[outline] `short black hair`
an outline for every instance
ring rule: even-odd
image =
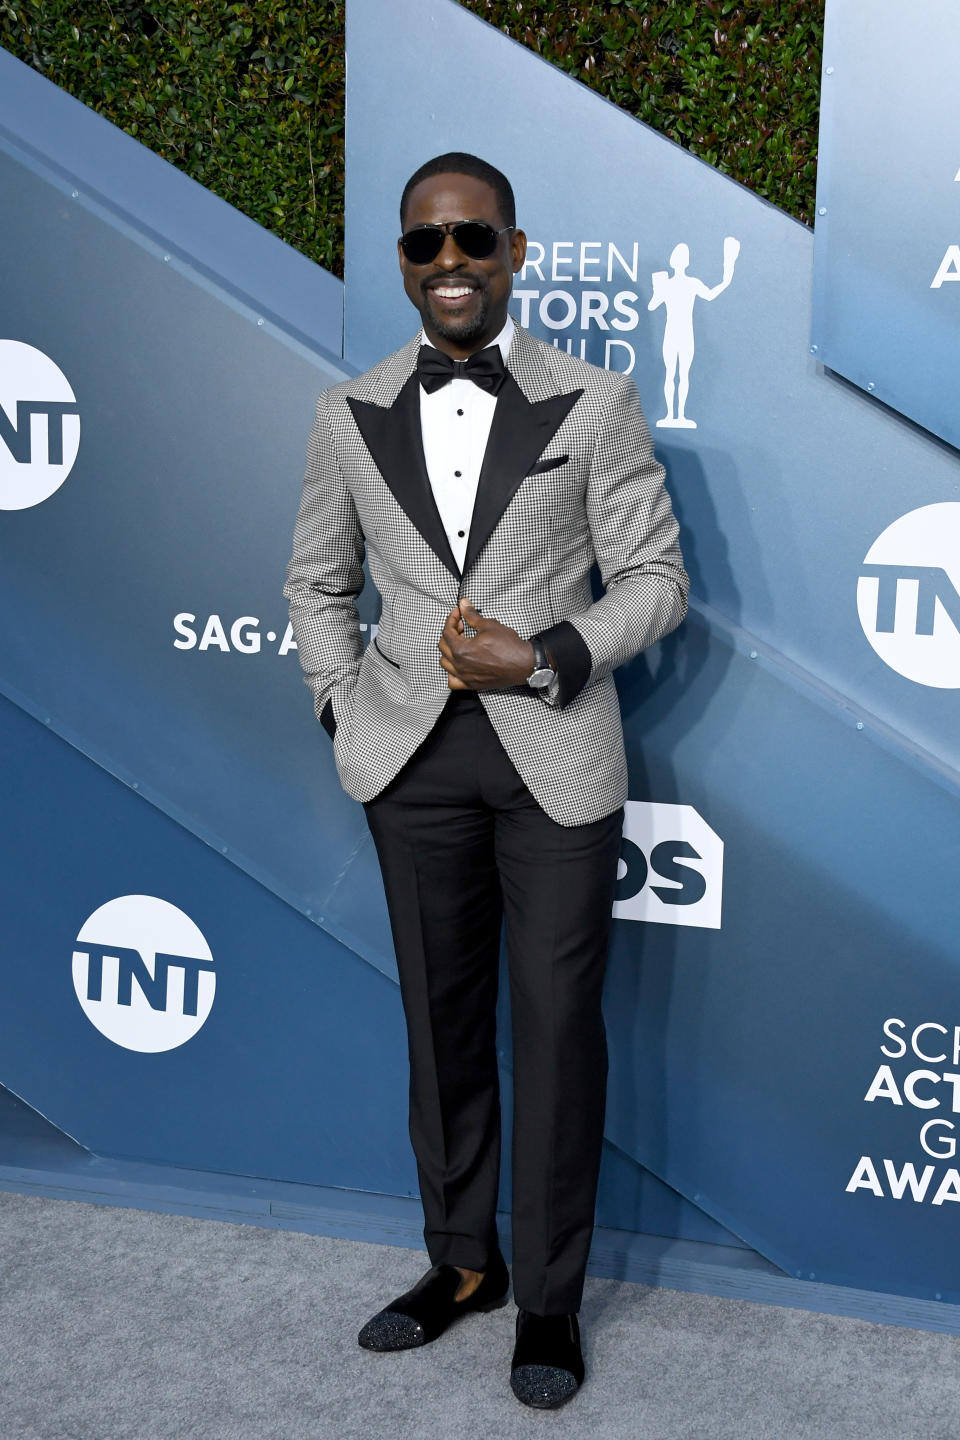
[[[511,184],[503,173],[481,158],[465,152],[448,152],[426,162],[417,169],[406,183],[402,193],[400,205],[400,224],[403,231],[409,200],[412,192],[423,180],[437,175],[454,174],[466,175],[484,181],[495,193],[499,212],[504,225],[514,227],[516,222],[515,198]]]

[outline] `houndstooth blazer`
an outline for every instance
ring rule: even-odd
[[[542,809],[564,826],[594,821],[617,809],[627,797],[627,770],[614,670],[678,625],[685,615],[689,583],[677,542],[678,529],[634,382],[548,345],[516,326],[481,471],[463,571],[454,558],[432,493],[423,455],[416,364],[420,335],[365,373],[320,393],[308,446],[304,483],[285,588],[300,661],[320,720],[331,734],[339,777],[346,791],[362,803],[378,795],[423,741],[451,695],[437,646],[446,617],[461,596],[524,636],[541,635],[557,663],[560,682],[550,699],[526,686],[480,691],[482,703],[510,759]],[[355,599],[362,587],[364,553],[383,604],[378,634],[363,648]],[[596,560],[606,592],[594,602],[589,575]]]

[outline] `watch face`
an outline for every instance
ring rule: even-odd
[[[536,689],[544,688],[550,684],[555,676],[555,672],[550,668],[536,669],[528,678],[527,683]]]

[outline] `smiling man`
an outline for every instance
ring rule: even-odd
[[[428,1344],[461,1316],[505,1304],[510,1277],[498,1244],[496,1217],[501,1140],[495,1017],[501,927],[505,924],[510,980],[514,1077],[512,1275],[518,1314],[510,1384],[522,1403],[547,1409],[568,1401],[585,1378],[578,1319],[593,1222],[605,1108],[607,1057],[601,1002],[628,780],[614,670],[681,623],[688,592],[674,517],[634,383],[536,340],[507,314],[513,278],[527,251],[507,177],[472,154],[452,153],[431,160],[410,177],[400,203],[399,269],[423,327],[408,344],[364,374],[319,396],[285,592],[316,715],[332,738],[340,782],[364,806],[383,874],[397,959],[410,1054],[410,1133],[418,1168],[430,1268],[413,1288],[389,1301],[360,1330],[359,1344],[382,1352]],[[383,601],[379,632],[364,651],[355,600],[363,585],[363,554]],[[597,563],[606,592],[594,601],[590,570]]]

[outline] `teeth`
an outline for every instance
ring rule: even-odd
[[[434,287],[434,293],[444,298],[460,298],[472,293],[472,287]]]

